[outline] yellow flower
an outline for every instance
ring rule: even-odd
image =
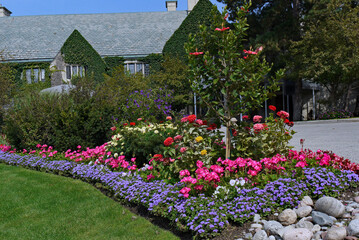
[[[200,136],[198,136],[198,137],[194,139],[198,142],[199,142],[203,140],[204,139]]]
[[[201,153],[201,155],[206,155],[207,154],[207,150],[202,150]]]

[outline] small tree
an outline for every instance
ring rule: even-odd
[[[189,56],[189,62],[192,88],[194,92],[198,94],[207,107],[215,113],[227,127],[226,142],[226,158],[230,158],[230,148],[231,144],[230,133],[233,118],[237,117],[242,113],[258,108],[279,89],[278,82],[284,71],[277,71],[274,77],[269,77],[268,74],[271,68],[267,62],[259,57],[262,47],[255,50],[246,50],[243,45],[248,27],[246,16],[250,4],[246,4],[238,12],[238,16],[230,27],[226,17],[228,16],[226,8],[221,15],[216,13],[217,10],[215,6],[212,11],[214,19],[210,27],[201,26],[199,32],[194,36],[190,36],[190,40],[186,45],[186,49]]]

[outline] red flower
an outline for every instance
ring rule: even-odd
[[[221,31],[222,32],[227,30],[231,28],[230,27],[224,28],[225,27],[221,28],[216,28],[215,31]]]
[[[224,18],[224,20],[228,20],[227,19],[229,15],[228,13],[227,13]]]
[[[285,118],[284,123],[289,124],[290,121],[287,119],[286,120]]]
[[[112,131],[116,131],[116,127],[114,126],[112,127],[111,128]]]
[[[275,111],[276,111],[276,107],[274,105],[270,105],[269,108],[270,110]]]
[[[125,126],[126,126],[129,124],[127,123],[122,124]]]
[[[244,53],[252,55],[256,55],[257,53],[258,52],[247,50],[243,50]]]
[[[237,131],[234,129],[232,129],[232,132],[233,136],[237,136]]]
[[[171,146],[169,145],[173,144],[174,141],[172,137],[168,137],[164,142],[165,147],[166,146]]]
[[[210,124],[208,128],[206,129],[210,131],[212,130],[215,130],[217,127],[218,126],[214,123],[212,124]]]
[[[208,124],[207,120],[203,120],[203,125],[208,125]]]
[[[130,122],[131,127],[132,126],[135,126],[136,125],[135,122]]]
[[[242,117],[242,121],[243,119],[244,121],[249,119],[249,116],[247,115],[243,115]]]
[[[193,52],[188,54],[192,55],[196,55],[194,56],[200,55],[204,54],[202,53],[204,52]]]
[[[187,120],[191,123],[193,123],[196,119],[196,115],[192,114],[194,115],[189,115],[187,118]]]

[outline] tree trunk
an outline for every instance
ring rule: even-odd
[[[231,144],[231,140],[230,129],[231,125],[230,127],[230,122],[227,122],[226,125],[226,159],[230,159],[230,154]]]
[[[295,90],[293,106],[293,120],[298,121],[298,120],[302,120],[302,81],[301,79],[297,79],[295,83]]]
[[[347,87],[345,102],[345,108],[344,106],[345,111],[349,111],[349,107],[350,97],[352,94],[353,89],[352,86],[354,84],[349,84],[348,89]]]

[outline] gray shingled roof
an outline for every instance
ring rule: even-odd
[[[180,25],[187,16],[187,11],[176,11],[172,12],[154,12],[132,13],[92,14],[70,15],[23,16],[19,17],[0,17],[0,51],[3,50],[7,59],[17,61],[53,59],[60,50],[63,44],[73,31],[76,28],[98,52],[102,56],[124,56],[147,55],[151,53],[161,53],[164,45],[174,32]]]

